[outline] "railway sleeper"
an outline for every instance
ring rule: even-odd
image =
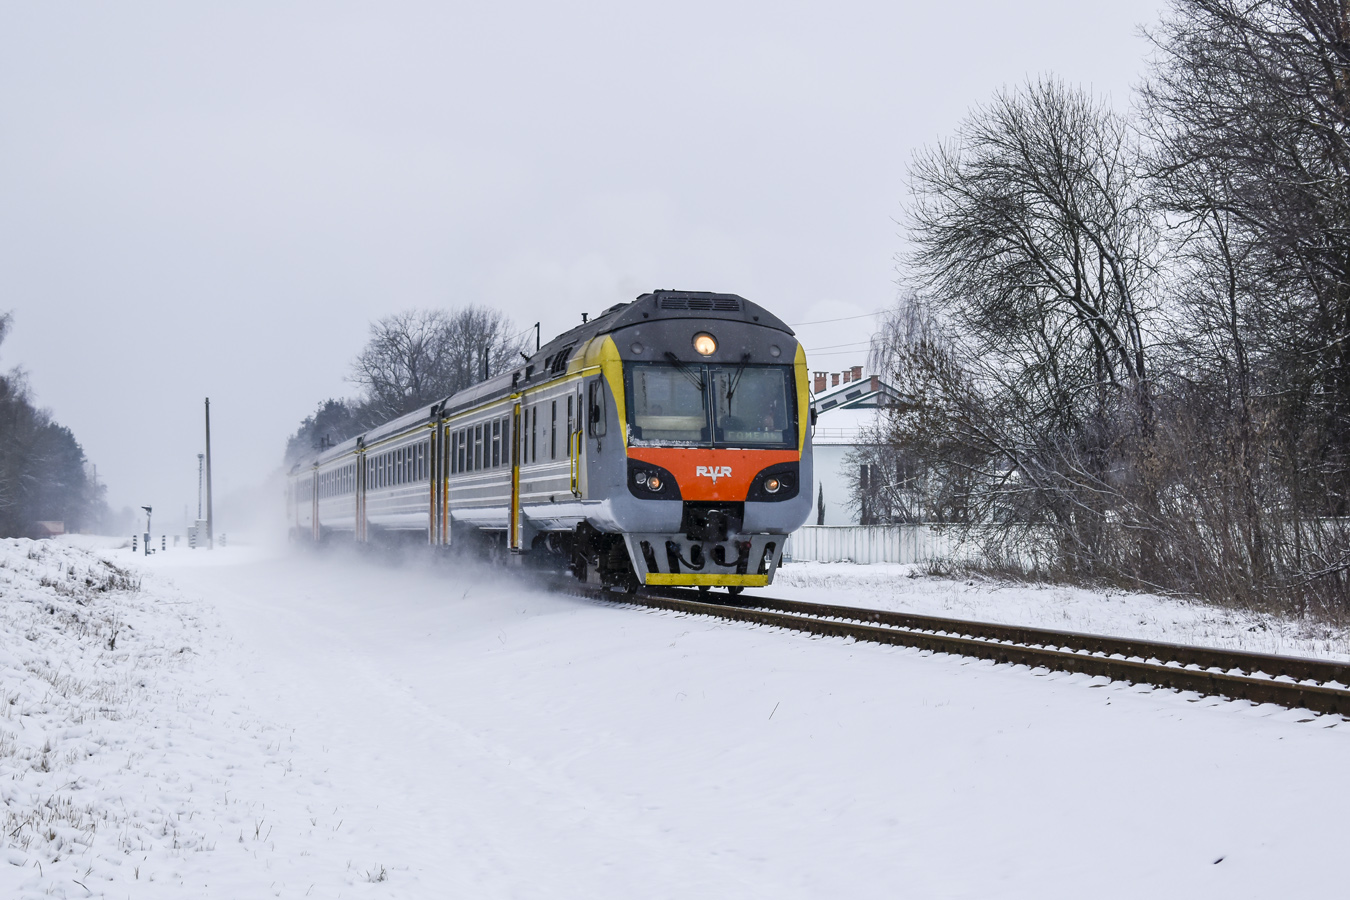
[[[948,653],[985,659],[998,663],[1085,674],[1123,682],[1260,703],[1271,703],[1291,708],[1350,717],[1350,692],[1331,683],[1309,684],[1236,673],[1236,666],[1207,669],[1170,666],[1154,655],[1156,662],[1117,654],[1088,654],[933,631],[920,631],[906,626],[866,624],[854,618],[838,620],[815,616],[678,599],[674,596],[648,595],[637,601],[649,606],[862,641],[907,646],[935,653]],[[1179,651],[1206,649],[1178,646]],[[784,602],[765,599],[765,605]],[[1228,651],[1238,655],[1255,656],[1238,651]],[[1288,662],[1318,662],[1292,659]]]

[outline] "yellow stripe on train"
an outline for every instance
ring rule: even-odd
[[[726,586],[763,587],[768,585],[768,576],[764,574],[744,574],[686,573],[671,574],[663,573],[649,573],[646,577],[646,584],[656,586]]]

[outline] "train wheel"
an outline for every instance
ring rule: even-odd
[[[745,589],[741,586],[728,586],[727,588],[728,592],[731,596],[735,596],[740,594]]]
[[[603,583],[609,587],[630,594],[636,593],[641,584],[630,562],[628,552],[622,539],[611,537],[605,543],[603,552],[598,554]]]
[[[710,590],[710,586],[706,585],[698,585],[698,589],[700,593],[706,593]]]

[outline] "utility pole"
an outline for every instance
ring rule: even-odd
[[[207,533],[207,543],[208,549],[213,549],[214,544],[212,504],[210,420],[210,400],[206,397],[205,404],[205,455],[206,509]]]
[[[198,509],[196,518],[199,522],[202,518],[203,489],[204,481],[204,454],[198,453],[199,465],[199,480],[198,503]]]

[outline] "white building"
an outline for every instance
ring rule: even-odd
[[[815,482],[812,513],[807,521],[808,525],[842,526],[859,524],[859,511],[850,507],[850,480],[845,468],[845,457],[863,442],[865,432],[875,423],[879,406],[896,396],[895,390],[876,375],[864,375],[862,365],[839,372],[814,372],[812,406],[818,416],[813,438]],[[820,513],[823,496],[823,519]]]

